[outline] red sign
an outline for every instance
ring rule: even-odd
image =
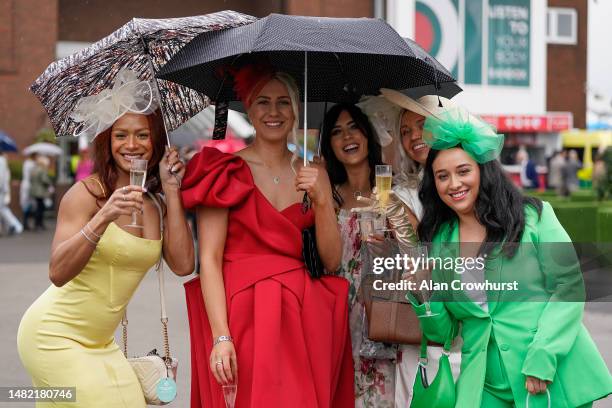
[[[500,132],[527,133],[547,133],[558,132],[571,129],[573,126],[573,117],[571,112],[553,112],[542,115],[480,115],[481,118],[495,127]]]

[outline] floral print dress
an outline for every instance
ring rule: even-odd
[[[365,309],[359,298],[362,269],[361,251],[362,246],[357,215],[347,210],[343,209],[338,212],[338,221],[340,228],[343,245],[342,262],[337,274],[345,278],[350,282],[349,295],[349,319],[353,351],[353,357],[355,373],[355,408],[394,408],[396,359],[377,359],[361,357],[360,350],[364,341],[370,341],[364,338]]]

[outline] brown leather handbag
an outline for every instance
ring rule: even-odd
[[[400,298],[398,291],[373,291],[373,281],[376,277],[369,275],[364,280],[362,284],[363,295],[368,325],[368,338],[373,341],[398,344],[420,344],[422,335],[417,316],[408,300]]]

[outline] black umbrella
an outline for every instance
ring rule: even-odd
[[[451,86],[456,89],[455,79],[444,67],[414,42],[405,40],[383,20],[364,18],[337,18],[309,17],[272,14],[267,17],[241,27],[200,34],[182,49],[158,72],[157,77],[189,87],[207,95],[217,102],[236,100],[232,82],[227,76],[219,75],[219,67],[238,66],[264,56],[276,69],[289,73],[299,83],[305,100],[312,101],[357,102],[361,95],[378,94],[380,88],[404,89],[434,85],[435,89],[443,93],[445,87]]]

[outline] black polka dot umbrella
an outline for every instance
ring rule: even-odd
[[[264,56],[276,69],[289,73],[300,85],[300,91],[306,101],[357,102],[361,95],[377,95],[380,88],[405,89],[430,86],[441,95],[455,94],[460,90],[451,74],[437,61],[411,40],[405,40],[383,20],[366,18],[333,18],[294,16],[278,14],[272,14],[253,23],[240,27],[200,34],[179,51],[157,72],[157,77],[183,85],[207,95],[221,106],[236,99],[231,78],[219,74],[220,68],[230,66],[235,67]]]

